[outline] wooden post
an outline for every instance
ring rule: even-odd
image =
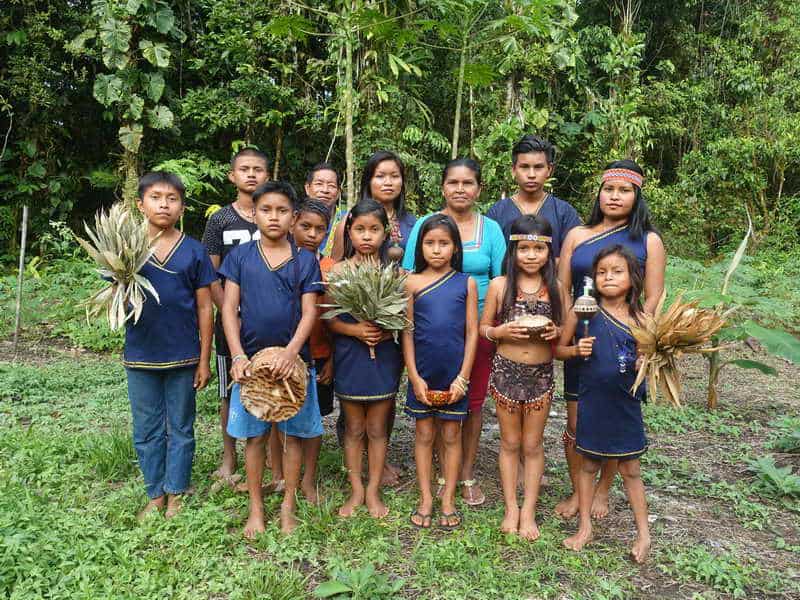
[[[28,205],[23,206],[21,239],[17,289],[16,304],[15,322],[13,344],[13,355],[16,360],[18,345],[21,322],[21,310],[22,290],[24,271],[27,237]]]

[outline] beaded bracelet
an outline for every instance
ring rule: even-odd
[[[248,360],[248,358],[246,354],[242,353],[234,356],[231,359],[232,363],[242,359],[247,360]]]

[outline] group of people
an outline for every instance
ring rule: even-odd
[[[375,152],[364,166],[358,202],[349,210],[339,205],[341,187],[337,170],[327,162],[314,166],[307,175],[302,202],[288,183],[268,180],[268,159],[261,151],[247,147],[232,158],[229,178],[238,191],[236,200],[210,216],[201,244],[175,229],[184,207],[184,189],[178,177],[161,171],[147,174],[139,182],[138,204],[156,240],[155,254],[141,271],[158,291],[160,302],[146,302],[139,321],[127,325],[124,359],[133,418],[134,440],[150,501],[140,516],[163,510],[168,518],[180,512],[182,495],[188,489],[194,449],[195,392],[209,382],[212,333],[215,340],[223,443],[222,463],[214,476],[236,483],[236,439],[243,439],[249,514],[243,533],[250,538],[264,531],[263,476],[267,461],[273,474],[269,490],[283,493],[279,523],[286,534],[296,528],[296,496],[317,502],[317,464],[323,431],[322,418],[340,406],[337,430],[351,491],[338,513],[342,517],[354,516],[363,504],[374,519],[389,513],[381,497],[381,486],[397,481],[398,470],[386,460],[403,369],[409,382],[403,411],[415,421],[415,457],[420,500],[409,521],[417,528],[431,528],[438,498],[438,527],[459,528],[463,517],[456,507],[457,490],[467,506],[480,506],[486,499],[474,473],[486,396],[493,397],[501,433],[499,466],[506,511],[500,529],[532,541],[539,538],[535,510],[544,469],[543,433],[554,396],[553,359],[564,360],[567,425],[562,436],[573,492],[555,510],[564,519],[579,515],[578,531],[563,543],[577,551],[592,539],[592,519],[607,515],[609,489],[619,471],[638,527],[632,558],[644,562],[650,546],[646,503],[638,463],[647,446],[641,411],[644,389],[631,393],[639,361],[630,327],[655,306],[664,288],[665,249],[651,222],[642,189],[643,170],[629,159],[609,164],[603,173],[592,211],[584,225],[573,206],[546,191],[555,166],[555,147],[546,140],[527,134],[512,148],[511,171],[519,189],[481,214],[476,208],[482,184],[480,164],[470,158],[451,160],[441,173],[442,209],[417,219],[406,208],[406,175],[401,158],[388,151]],[[409,326],[396,342],[392,333],[346,314],[323,321],[319,305],[327,303],[324,281],[348,263],[392,264],[409,272],[407,282]],[[281,347],[268,366],[278,378],[290,375],[299,355],[310,374],[305,402],[295,417],[275,425],[255,418],[242,406],[240,385],[251,373],[251,359],[262,347]],[[601,308],[591,321],[579,321],[571,306],[580,295],[592,291]],[[545,325],[533,330],[524,317],[543,316]],[[516,493],[520,480],[525,490],[521,505]],[[364,451],[368,457],[365,482],[362,475]],[[434,491],[434,455],[439,461]]]

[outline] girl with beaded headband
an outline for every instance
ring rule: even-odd
[[[608,164],[602,175],[597,197],[586,225],[572,229],[564,242],[559,265],[559,279],[564,289],[571,290],[573,302],[582,293],[585,277],[590,276],[594,259],[603,249],[618,244],[628,249],[636,257],[643,280],[644,312],[653,312],[664,289],[666,254],[662,239],[652,223],[642,188],[644,177],[641,167],[632,160],[620,160]],[[574,493],[556,506],[556,513],[565,518],[572,518],[578,511],[577,479],[581,458],[575,449],[575,431],[578,410],[579,360],[565,360],[564,371],[564,396],[567,403],[567,427],[562,435]],[[609,513],[608,491],[617,471],[617,461],[611,460],[604,463],[600,481],[597,485],[591,511],[593,518],[602,519]]]
[[[535,515],[541,479],[544,469],[543,435],[554,390],[553,365],[553,345],[558,336],[566,297],[556,277],[555,258],[552,251],[552,228],[546,220],[532,215],[524,215],[512,223],[502,276],[491,280],[479,332],[487,339],[497,344],[489,384],[489,391],[496,403],[501,439],[499,462],[501,480],[505,502],[505,515],[501,525],[502,532],[515,534],[532,541],[540,537]],[[520,509],[516,494],[520,457],[523,461],[524,500]]]

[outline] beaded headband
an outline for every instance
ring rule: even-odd
[[[641,188],[643,184],[643,176],[633,170],[627,169],[616,168],[604,171],[602,178],[603,182],[614,179],[621,179],[629,182]]]
[[[552,243],[552,237],[543,235],[533,234],[513,234],[509,236],[509,241],[532,241],[537,242]]]

